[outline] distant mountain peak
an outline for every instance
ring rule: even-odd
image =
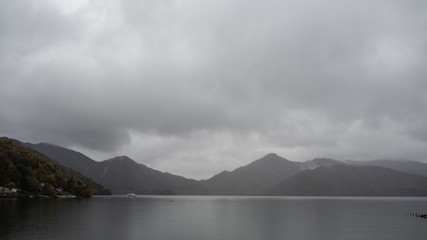
[[[56,145],[51,143],[45,142],[42,142],[38,143],[39,145],[52,146],[59,147]]]
[[[135,161],[127,156],[123,155],[121,156],[117,156],[107,160],[105,161],[113,162],[111,161],[127,162],[135,162]]]
[[[230,172],[224,171],[203,182],[206,187],[214,194],[227,195],[251,195],[259,193],[268,187],[280,182],[286,178],[300,171],[300,168],[298,164],[281,157],[274,153],[270,153],[259,159],[254,161],[247,165],[238,168]]]
[[[76,152],[77,152],[77,151],[63,147],[52,143],[46,142],[42,142],[35,144],[29,143],[25,143],[25,145],[34,146],[44,147],[48,148],[65,149],[69,151]]]
[[[290,161],[288,160],[287,159],[282,157],[275,153],[270,153],[268,154],[263,157],[257,160],[279,160],[281,161],[283,160]]]
[[[267,164],[280,163],[278,164],[285,162],[291,162],[285,158],[284,158],[280,156],[275,153],[269,153],[263,157],[257,160],[256,160],[249,164],[249,165],[260,164]]]
[[[264,158],[277,157],[281,157],[275,153],[269,153],[265,155]]]
[[[65,151],[81,154],[80,152],[70,149],[54,144],[47,142],[41,142],[36,144],[28,143],[23,143],[27,146],[31,148],[32,147],[37,148],[52,149],[56,149],[67,150]]]

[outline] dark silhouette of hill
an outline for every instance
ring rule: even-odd
[[[422,176],[406,173],[392,169],[374,166],[333,165],[328,167],[324,166],[310,170],[305,170],[283,181],[263,193],[270,195],[299,196],[427,196],[427,178]]]
[[[133,192],[137,194],[156,194],[165,195],[176,194],[183,195],[206,194],[208,193],[205,187],[201,185],[198,181],[186,178],[168,173],[164,173],[150,168],[144,165],[140,164],[125,156],[120,156],[99,163],[100,166],[98,176],[100,182],[111,188],[114,193],[120,193]]]
[[[211,193],[219,195],[252,195],[257,194],[269,187],[301,171],[301,167],[298,163],[290,161],[275,154],[271,153],[243,167],[238,168],[230,172],[224,171],[207,180],[200,181],[209,189]]]
[[[62,164],[75,170],[89,177],[110,189],[115,194],[121,194],[131,192],[138,194],[178,194],[183,195],[208,194],[207,189],[197,181],[168,173],[164,173],[150,168],[142,164],[137,163],[131,159],[125,156],[112,158],[101,162],[97,162],[81,153],[65,148],[51,144],[42,143],[38,144],[33,144],[27,143],[27,146],[48,156]]]
[[[199,195],[209,194],[214,195],[272,195],[353,196],[424,196],[427,189],[424,178],[413,174],[425,174],[427,164],[413,161],[377,161],[361,162],[341,161],[325,158],[317,158],[304,162],[293,162],[272,153],[265,156],[245,166],[240,167],[232,171],[224,171],[206,180],[197,181],[168,173],[164,173],[140,164],[125,156],[117,157],[101,162],[97,162],[78,152],[50,144],[28,144],[26,145],[85,175],[111,189],[113,193],[120,194],[131,192],[138,194],[162,194]]]
[[[393,169],[404,172],[421,175],[426,176],[427,176],[427,163],[417,162],[418,161],[402,160],[372,160],[370,161],[359,161],[361,162],[352,161],[350,162],[354,165],[375,166],[379,166]]]

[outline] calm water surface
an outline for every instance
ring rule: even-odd
[[[227,197],[197,196],[139,196],[132,198],[121,196],[111,196],[109,197],[95,197],[91,199],[7,200],[0,200],[0,239],[92,239],[183,239],[187,240],[216,239],[331,239],[382,239],[386,240],[417,239],[427,240],[427,220],[408,216],[412,212],[427,212],[427,198],[379,198],[289,197]]]

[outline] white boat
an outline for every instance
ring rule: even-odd
[[[137,196],[133,193],[127,193],[128,198],[129,197],[133,197],[133,198]]]

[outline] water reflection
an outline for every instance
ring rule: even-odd
[[[351,239],[423,239],[427,235],[426,220],[407,217],[405,213],[427,211],[426,198],[304,198],[256,197],[143,197],[131,198],[113,197],[96,197],[92,199],[68,200],[53,199],[15,200],[0,200],[0,239],[7,239],[188,239]]]

